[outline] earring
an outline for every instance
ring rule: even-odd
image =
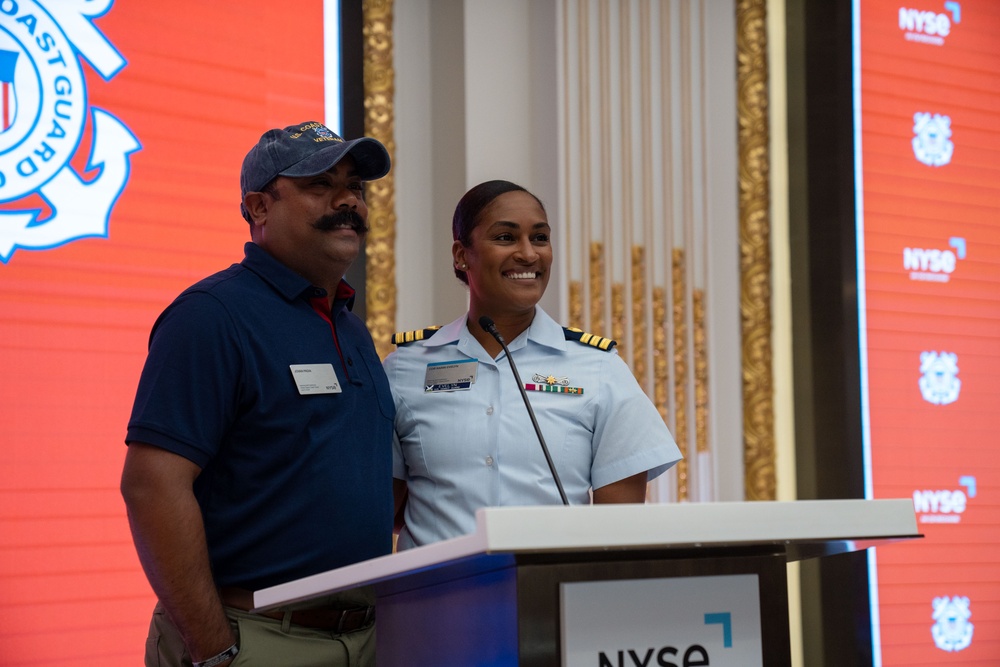
[[[460,268],[463,270],[466,270],[468,268],[467,265],[468,264],[463,263]]]

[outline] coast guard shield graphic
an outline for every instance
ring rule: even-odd
[[[920,354],[920,370],[921,376],[918,383],[923,399],[928,402],[937,405],[949,405],[958,399],[961,387],[961,381],[957,376],[959,372],[957,361],[958,357],[956,353],[929,351],[925,351]]]
[[[81,58],[108,82],[127,62],[93,24],[93,19],[107,13],[114,0],[5,0],[0,3],[0,79],[3,104],[0,127],[0,204],[15,203],[0,210],[0,262],[6,263],[17,249],[50,249],[84,237],[107,237],[109,214],[128,180],[131,154],[142,147],[129,129],[110,113],[88,106]],[[97,176],[85,183],[69,164],[81,141],[88,112],[92,120],[91,150],[86,170],[100,169]],[[36,208],[16,210],[16,202],[36,193],[42,197],[52,210],[44,215]]]
[[[932,626],[931,631],[932,637],[937,648],[950,652],[955,652],[963,650],[971,644],[974,630],[974,625],[970,622],[971,614],[969,597],[957,595],[953,597],[945,596],[934,598],[932,618],[935,622]]]
[[[926,165],[936,167],[944,166],[950,163],[954,150],[954,144],[951,139],[952,134],[950,117],[946,115],[918,112],[914,114],[913,138],[911,142],[916,159]]]

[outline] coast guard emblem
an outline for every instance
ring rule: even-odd
[[[6,204],[0,212],[0,262],[7,263],[17,248],[39,250],[53,248],[84,237],[107,237],[110,212],[129,178],[130,154],[142,148],[130,130],[109,112],[88,106],[81,57],[108,82],[127,64],[122,56],[91,22],[108,11],[114,0],[91,0],[87,2],[66,2],[62,0],[0,0],[0,140],[0,204]],[[92,122],[87,170],[100,169],[97,176],[85,182],[68,163],[81,145],[88,111]],[[37,199],[20,210],[7,205],[37,194],[48,204],[48,210],[38,210]]]
[[[16,112],[16,98],[14,84],[14,74],[18,52],[14,51],[0,50],[0,134],[9,130]]]
[[[963,596],[957,596],[951,597],[946,596],[934,598],[932,618],[936,622],[932,625],[931,632],[935,644],[939,649],[950,652],[955,652],[965,649],[971,644],[974,628],[973,624],[969,620],[971,616],[970,605],[970,598]]]
[[[939,114],[932,114],[918,111],[914,116],[914,120],[912,145],[915,156],[920,162],[929,166],[937,167],[946,165],[950,163],[954,149],[954,145],[950,138],[952,134],[950,117]]]
[[[935,405],[946,405],[955,402],[960,394],[961,382],[957,377],[959,370],[957,364],[957,354],[953,353],[929,351],[920,353],[920,367],[921,377],[918,384],[924,400]]]

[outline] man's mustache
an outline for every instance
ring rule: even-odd
[[[325,216],[313,223],[314,228],[323,231],[329,231],[337,228],[346,226],[352,229],[360,235],[367,233],[369,229],[363,217],[355,211],[351,210],[344,210]]]

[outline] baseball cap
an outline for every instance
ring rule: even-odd
[[[300,177],[312,176],[327,171],[347,155],[351,155],[355,161],[359,178],[368,181],[384,177],[390,171],[390,157],[385,147],[377,140],[367,136],[347,141],[319,122],[309,121],[279,129],[271,129],[264,133],[257,144],[250,150],[244,159],[241,172],[241,199],[249,192],[259,191],[277,176]]]

